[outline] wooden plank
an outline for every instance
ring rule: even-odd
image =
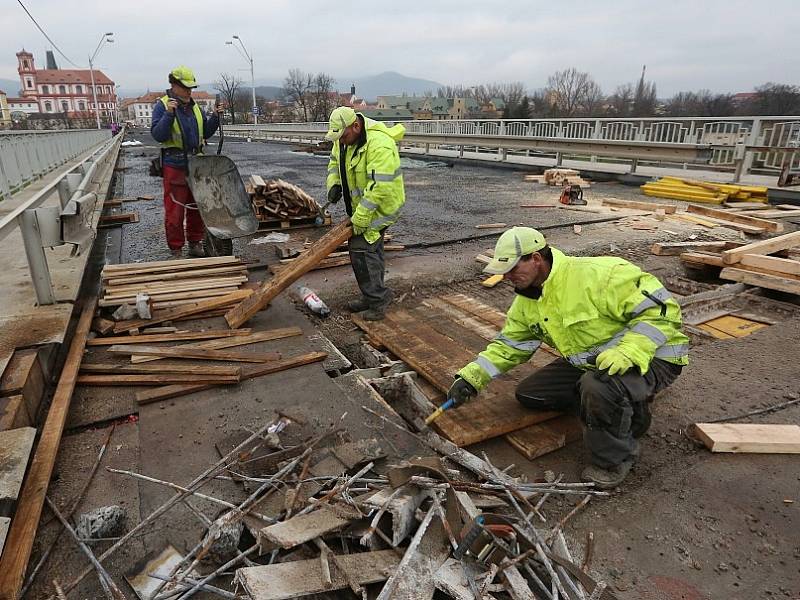
[[[30,417],[25,404],[24,397],[20,394],[16,395],[0,398],[0,431],[2,431],[24,427],[35,426],[34,420]]]
[[[114,345],[107,349],[108,352],[116,354],[158,356],[168,358],[178,358],[202,360],[212,360],[257,363],[273,361],[280,359],[280,354],[276,352],[242,353],[223,350],[215,350],[191,348],[184,346],[163,347],[139,345]]]
[[[744,254],[740,260],[740,264],[746,266],[759,268],[781,274],[800,275],[800,261],[772,256],[756,254]]]
[[[751,243],[734,249],[726,250],[722,252],[724,263],[730,265],[739,262],[742,256],[746,254],[769,254],[795,246],[800,245],[800,231],[796,231],[769,239]]]
[[[37,348],[28,348],[15,350],[0,379],[0,397],[21,395],[23,399],[25,412],[31,425],[35,424],[39,409],[45,395],[47,383],[38,352]]]
[[[30,556],[46,493],[53,469],[85,345],[85,340],[89,332],[96,306],[96,299],[92,299],[83,306],[50,407],[35,454],[27,474],[7,540],[7,547],[13,547],[15,552],[4,552],[0,560],[0,599],[14,599],[18,597]]]
[[[147,293],[150,299],[152,308],[161,308],[186,304],[196,301],[227,295],[239,289],[239,286],[221,287],[222,288],[182,292],[152,293]],[[102,298],[99,302],[99,306],[104,307],[108,307],[119,306],[123,304],[135,304],[137,299],[137,295],[130,295],[126,296],[109,296]]]
[[[602,201],[602,206],[611,206],[623,208],[628,208],[653,212],[659,209],[664,210],[665,214],[672,214],[676,212],[678,206],[671,204],[665,204],[649,202],[607,198]]]
[[[152,365],[128,365],[84,363],[80,366],[80,373],[121,374],[166,374],[170,373],[239,376],[241,372],[241,367],[232,365],[196,365],[186,364],[182,361],[172,362],[168,361]]]
[[[698,217],[694,215],[686,213],[680,213],[670,216],[673,218],[677,217],[686,220],[692,220],[699,224],[711,227],[725,227],[746,233],[752,235],[760,235],[764,234],[768,231],[763,227],[740,223],[715,217],[708,216]]]
[[[297,367],[321,361],[328,357],[327,353],[321,352],[313,352],[276,361],[262,365],[253,365],[242,369],[241,379],[246,380]],[[209,384],[202,384],[192,385],[177,385],[165,386],[137,393],[136,399],[139,404],[145,404],[161,400],[173,398],[208,389],[214,386]]]
[[[527,582],[515,565],[504,568],[503,574],[506,584],[506,589],[513,600],[536,600],[536,597],[531,590]]]
[[[489,223],[485,224],[480,224],[475,226],[476,229],[491,229],[506,228],[508,224],[504,223]]]
[[[495,274],[484,280],[480,282],[483,287],[492,288],[498,284],[503,281],[504,276],[500,274]]]
[[[703,215],[741,224],[762,228],[768,231],[777,233],[783,231],[784,227],[782,223],[770,221],[763,218],[758,218],[704,206],[689,204],[687,211],[690,213]]]
[[[11,517],[14,513],[14,509],[23,481],[36,434],[36,429],[32,427],[25,427],[0,432],[0,516]]]
[[[504,437],[512,446],[523,454],[528,460],[532,460],[548,453],[559,449],[570,443],[581,439],[582,429],[580,421],[577,417],[570,415],[564,415],[540,424],[533,425],[508,434]]]
[[[258,312],[267,307],[269,303],[283,291],[316,265],[331,252],[352,236],[352,228],[349,221],[344,221],[334,227],[326,234],[316,242],[314,246],[303,252],[293,263],[269,280],[264,282],[258,290],[226,313],[225,318],[231,328],[238,328]]]
[[[761,211],[755,210],[742,211],[740,214],[770,219],[792,218],[800,216],[800,209],[793,210],[767,210]]]
[[[181,292],[209,290],[239,286],[247,281],[246,276],[236,276],[238,277],[207,279],[189,279],[178,282],[133,284],[129,286],[111,287],[106,287],[104,298],[113,299],[122,296],[132,296],[140,293],[157,294]]]
[[[793,424],[768,424],[698,423],[694,426],[694,431],[702,442],[713,452],[758,453],[783,453],[800,454],[800,426]]]
[[[155,281],[163,282],[193,278],[197,278],[232,274],[237,275],[245,275],[247,271],[245,267],[240,265],[232,265],[202,269],[197,269],[182,271],[177,271],[158,274],[155,278],[152,274],[136,275],[130,276],[126,275],[110,278],[106,281],[106,286],[114,286]]]
[[[337,568],[330,571],[331,583],[325,580],[320,559],[299,560],[269,565],[241,568],[236,571],[236,583],[242,586],[249,599],[256,600],[284,600],[340,590],[348,587],[348,580],[363,586],[384,581],[396,570],[400,563],[400,557],[394,549],[338,555],[335,560]]]
[[[679,255],[682,262],[698,265],[706,265],[718,267],[724,267],[723,260],[721,254],[708,252],[684,252]]]
[[[737,268],[727,267],[722,269],[719,278],[726,280],[735,281],[764,288],[800,295],[800,280],[777,276],[764,273],[759,273]]]
[[[190,331],[178,333],[162,334],[149,334],[139,335],[117,336],[102,338],[95,338],[87,341],[87,346],[95,346],[112,345],[120,343],[128,345],[133,344],[163,342],[172,342],[188,340],[193,340],[214,339],[243,336],[252,333],[252,329],[240,329],[238,330],[220,330]]]
[[[309,270],[318,270],[350,265],[351,263],[348,253],[348,256],[328,257],[323,259],[316,265]],[[281,272],[293,263],[296,259],[286,259],[281,261],[282,264],[274,265],[270,265],[269,269],[272,274],[276,275]]]
[[[108,264],[104,266],[101,275],[102,279],[107,279],[113,274],[128,274],[132,275],[165,271],[173,271],[182,269],[205,268],[213,266],[236,264],[241,264],[241,259],[234,256],[226,256],[222,257],[209,257],[134,263]]]
[[[281,328],[254,333],[247,335],[193,343],[183,345],[184,348],[197,348],[211,350],[215,350],[240,346],[286,338],[302,334],[302,330],[298,327],[289,327],[287,328]],[[163,357],[149,356],[131,356],[131,362],[135,364],[148,362],[165,359]]]
[[[252,294],[252,290],[244,289],[232,293],[226,296],[221,297],[194,303],[184,306],[166,310],[155,313],[153,319],[144,319],[116,322],[114,329],[115,334],[129,331],[133,329],[155,325],[185,317],[194,315],[226,306],[246,298]]]
[[[349,519],[342,518],[332,511],[323,507],[310,513],[294,516],[287,520],[276,523],[263,528],[259,531],[258,540],[261,547],[261,554],[277,547],[288,549],[341,529],[350,523]]]
[[[127,386],[146,385],[159,386],[177,384],[231,384],[238,383],[241,378],[237,375],[220,375],[193,373],[182,374],[178,373],[146,374],[124,374],[92,374],[80,375],[77,379],[77,385],[88,386]]]
[[[730,242],[722,241],[688,241],[690,242],[660,243],[656,243],[651,246],[651,253],[655,255],[664,256],[676,256],[687,251],[703,251],[720,252],[729,248]]]

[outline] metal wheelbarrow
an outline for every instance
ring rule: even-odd
[[[232,239],[250,235],[258,231],[259,223],[252,210],[251,201],[235,163],[228,157],[220,154],[223,142],[222,122],[220,118],[220,138],[216,155],[197,154],[188,156],[187,183],[192,193],[205,226],[205,251],[207,256],[219,256],[232,255]]]

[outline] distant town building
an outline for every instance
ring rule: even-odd
[[[153,106],[166,92],[149,92],[137,98],[128,98],[121,101],[120,106],[121,113],[124,120],[137,126],[150,128],[152,121]],[[207,114],[213,109],[215,102],[215,97],[208,93],[203,91],[195,91],[191,94],[193,99]]]
[[[75,69],[59,69],[52,54],[47,58],[48,66],[54,68],[36,69],[33,54],[24,50],[16,53],[21,86],[21,95],[23,99],[37,102],[38,112],[46,114],[66,114],[68,119],[94,117],[95,106],[92,91],[92,74],[89,70]],[[97,109],[102,120],[114,120],[117,108],[115,83],[101,71],[94,68],[94,82],[97,101]]]
[[[0,89],[0,129],[10,128],[11,124],[11,114],[6,93]]]
[[[399,96],[378,96],[377,110],[404,109],[409,111],[415,120],[442,120],[488,118],[496,118],[497,108],[492,108],[489,115],[483,114],[485,112],[477,101],[470,97],[422,97],[403,95]],[[503,108],[499,110],[502,117]]]
[[[413,120],[413,115],[408,109],[402,108],[393,108],[381,109],[375,108],[373,109],[364,109],[360,111],[365,117],[380,121],[387,121],[396,122]]]
[[[9,96],[8,101],[9,108],[13,119],[18,116],[23,117],[26,115],[39,112],[38,101],[32,98],[10,97]]]

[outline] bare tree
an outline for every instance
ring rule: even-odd
[[[617,87],[614,93],[607,99],[609,115],[615,117],[629,117],[632,111],[634,91],[632,84],[628,83]]]
[[[469,88],[459,84],[457,85],[448,85],[437,88],[437,97],[451,98],[456,97],[475,97],[474,88]]]
[[[778,84],[769,82],[756,88],[757,96],[754,108],[759,115],[794,115],[800,113],[800,87],[795,85],[783,84]]]
[[[304,122],[308,122],[309,118],[310,100],[310,92],[312,88],[313,80],[313,75],[295,68],[289,70],[288,76],[284,79],[283,94],[285,99],[290,102],[302,112],[302,117]]]
[[[241,79],[234,75],[229,73],[220,73],[219,79],[213,83],[213,87],[221,94],[223,100],[227,106],[231,116],[231,123],[236,124],[236,105],[237,93],[240,89],[242,83]]]
[[[571,117],[580,112],[585,105],[589,93],[594,93],[594,89],[597,85],[588,73],[579,71],[573,67],[562,71],[557,71],[548,78],[548,91],[551,95],[557,112],[560,116]]]
[[[338,99],[333,93],[333,88],[335,81],[333,77],[324,73],[319,73],[314,77],[310,92],[310,112],[312,121],[326,121],[332,111],[338,104]]]
[[[249,121],[248,113],[249,115],[251,113],[252,93],[249,89],[238,89],[234,95],[232,104],[234,111],[242,116],[243,120]]]

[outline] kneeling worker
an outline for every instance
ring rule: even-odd
[[[688,362],[688,337],[681,332],[681,308],[657,278],[623,259],[614,257],[572,257],[548,246],[543,235],[533,228],[515,227],[502,234],[495,247],[494,257],[484,272],[502,275],[515,285],[516,296],[508,312],[503,330],[475,360],[460,370],[447,396],[459,405],[473,397],[494,378],[529,360],[543,341],[555,349],[563,356],[519,382],[515,398],[528,409],[560,411],[581,416],[585,442],[592,464],[584,469],[581,479],[595,483],[600,490],[614,488],[624,480],[638,455],[638,438],[650,427],[649,403],[656,393],[670,385]]]

